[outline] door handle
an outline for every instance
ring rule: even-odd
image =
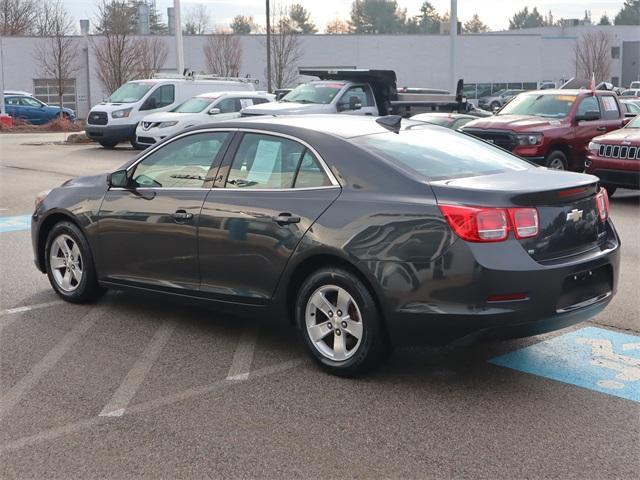
[[[178,220],[188,220],[193,218],[193,214],[185,211],[186,210],[178,210],[172,214],[171,215],[173,219]]]
[[[276,216],[272,217],[273,221],[281,225],[297,223],[299,223],[301,219],[299,216],[295,216],[288,212],[283,212]]]
[[[606,127],[604,126],[599,126],[598,128],[597,126],[597,131],[606,131]]]

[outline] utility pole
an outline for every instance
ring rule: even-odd
[[[270,0],[266,0],[266,37],[267,59],[267,92],[271,93],[271,43],[270,8]]]
[[[180,0],[174,0],[174,21],[175,29],[176,51],[176,66],[178,74],[183,74],[184,70],[184,56],[183,43],[182,32],[181,15]]]
[[[456,95],[457,81],[456,61],[457,53],[457,39],[458,35],[457,28],[457,0],[451,0],[450,17],[450,77],[451,93]]]

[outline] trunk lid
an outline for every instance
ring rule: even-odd
[[[431,182],[431,186],[439,204],[456,204],[472,206],[501,207],[536,207],[539,218],[539,232],[536,237],[518,240],[530,256],[537,261],[544,262],[578,254],[596,247],[606,234],[604,223],[600,221],[595,198],[598,188],[598,180],[595,176],[538,168],[534,168],[523,171],[513,171],[489,175]]]

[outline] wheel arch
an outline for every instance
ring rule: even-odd
[[[45,248],[47,239],[49,234],[55,225],[63,221],[67,221],[73,224],[86,236],[83,228],[79,221],[70,213],[65,211],[56,211],[46,216],[43,220],[42,220],[38,231],[37,244],[37,258],[39,270],[46,273],[45,260]]]
[[[287,277],[280,296],[283,302],[283,307],[287,316],[288,323],[292,325],[296,325],[295,314],[295,300],[297,295],[304,280],[315,271],[319,269],[333,266],[344,269],[355,275],[366,287],[371,293],[382,318],[385,324],[385,311],[382,307],[380,299],[381,293],[377,287],[374,279],[352,261],[341,255],[331,252],[317,252],[302,259],[293,266],[290,273]]]

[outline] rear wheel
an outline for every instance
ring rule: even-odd
[[[119,143],[115,141],[100,140],[99,142],[101,146],[107,149],[113,149]]]
[[[74,303],[85,303],[93,301],[104,291],[99,287],[90,249],[88,244],[83,234],[77,226],[69,222],[60,222],[53,227],[47,238],[45,249],[45,262],[48,278],[56,293],[65,300]]]
[[[556,150],[548,154],[548,155],[545,159],[545,166],[550,169],[563,170],[567,170],[567,159],[565,155],[562,151]]]
[[[329,373],[341,376],[355,376],[363,373],[378,365],[389,350],[388,341],[382,323],[382,319],[372,295],[359,278],[348,271],[337,268],[325,268],[317,271],[309,276],[304,282],[297,297],[296,310],[296,317],[306,348],[316,362]]]
[[[600,185],[606,190],[609,197],[612,197],[616,191],[617,189],[617,187],[604,184]]]

